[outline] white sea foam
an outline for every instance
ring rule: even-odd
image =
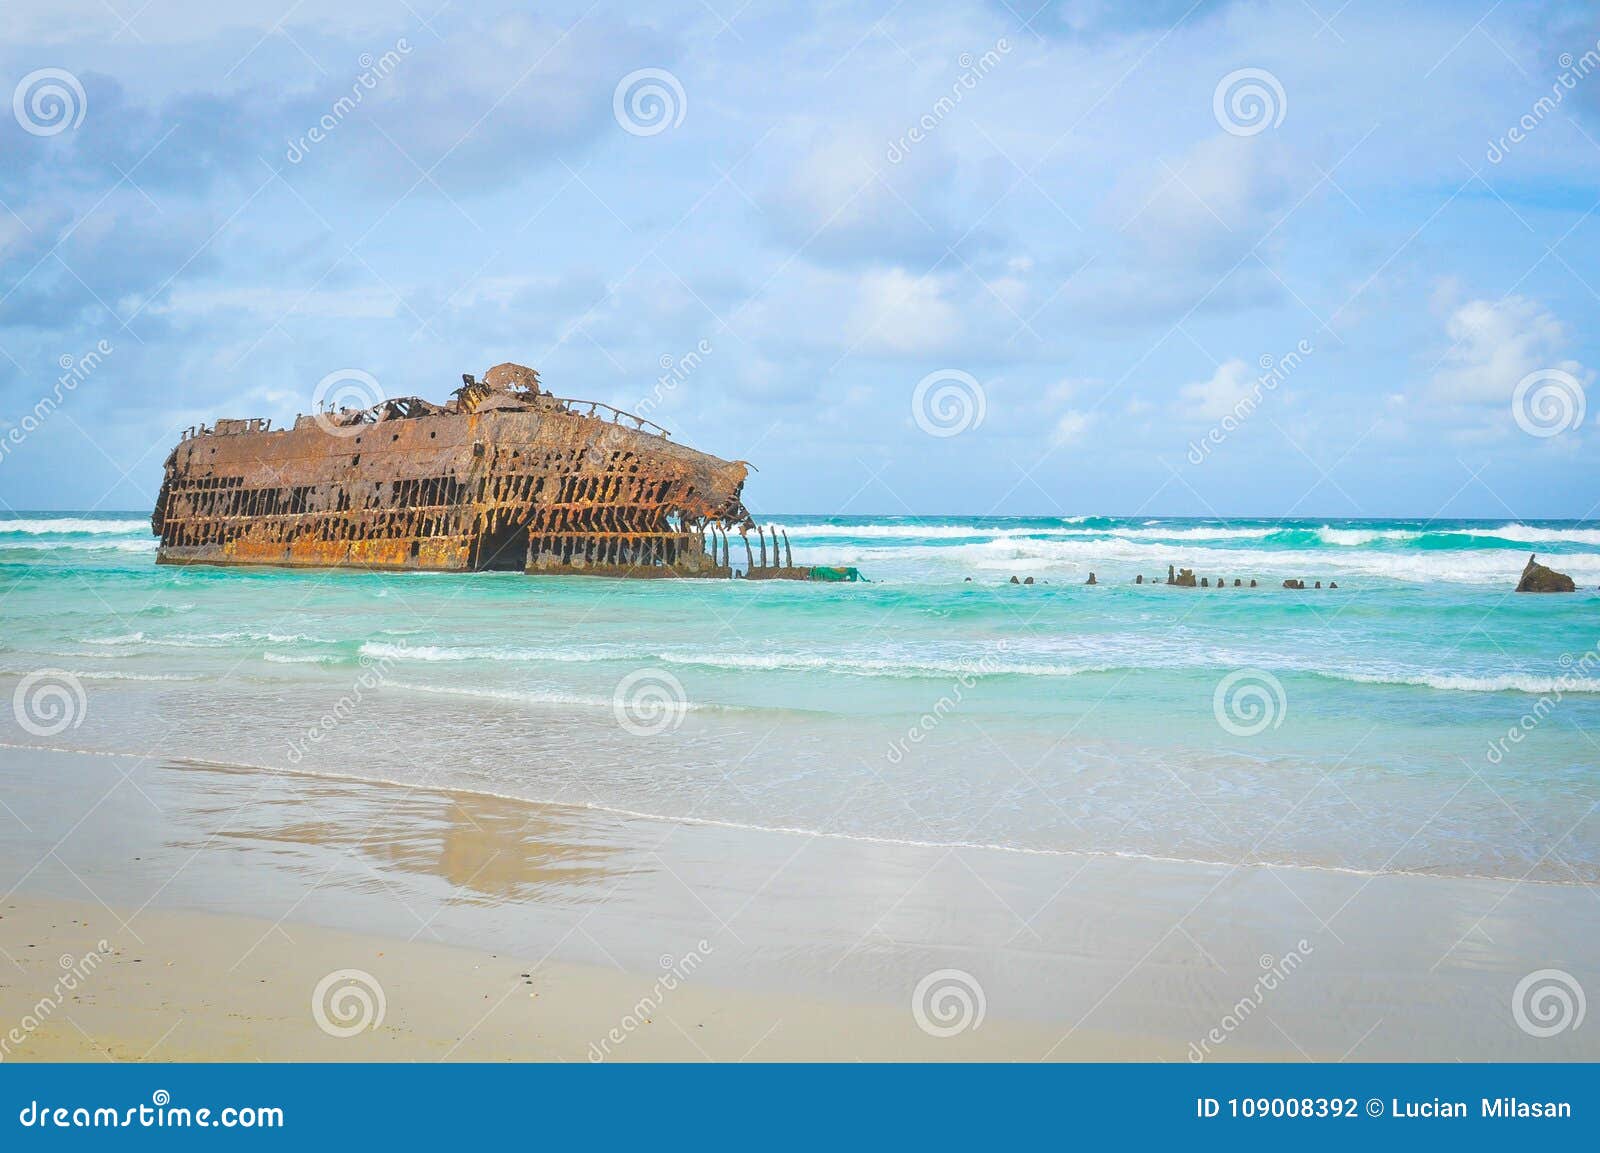
[[[129,519],[103,520],[68,517],[0,519],[0,534],[18,533],[31,535],[52,534],[72,535],[85,534],[114,534],[149,533],[150,523],[148,519]]]
[[[1249,579],[1255,577],[1347,580],[1356,576],[1414,583],[1452,583],[1514,586],[1526,557],[1506,549],[1420,551],[1268,549],[1214,547],[1192,544],[1178,546],[1118,538],[1079,540],[1010,538],[950,546],[835,546],[827,551],[796,548],[796,563],[827,563],[857,565],[866,568],[902,562],[929,571],[942,564],[967,572],[1058,574],[1064,578],[1080,578],[1087,570],[1122,565],[1130,576],[1137,571],[1163,579],[1168,564],[1194,568],[1199,575]],[[1559,567],[1581,584],[1600,582],[1600,553],[1562,554]]]
[[[263,654],[263,660],[269,663],[290,664],[310,664],[333,663],[340,659],[335,655],[329,654],[283,654],[268,651]]]
[[[470,685],[439,685],[394,681],[390,680],[387,685],[395,689],[441,695],[458,696],[530,704],[613,709],[616,703],[613,697],[569,693],[555,690],[500,689]],[[657,702],[652,700],[652,706],[671,713],[680,713],[697,710],[705,706],[696,703],[665,700]]]
[[[1494,527],[1440,530],[1446,535],[1489,537],[1512,541],[1531,543],[1571,543],[1591,545],[1600,545],[1600,530],[1537,527],[1513,522]]]
[[[1482,676],[1420,672],[1367,672],[1308,670],[1322,676],[1358,683],[1386,685],[1405,685],[1451,691],[1482,693],[1516,692],[1534,695],[1600,693],[1600,680],[1528,674],[1505,674]]]
[[[1352,529],[1337,529],[1325,525],[1316,531],[1320,539],[1331,545],[1346,547],[1356,547],[1379,541],[1414,541],[1421,535],[1418,531],[1393,529],[1388,530]]]
[[[95,538],[83,540],[46,539],[14,537],[0,532],[0,551],[18,551],[41,552],[66,550],[72,551],[140,553],[154,553],[159,543],[153,538],[146,540],[123,540]]]
[[[236,642],[283,644],[337,644],[337,640],[304,634],[287,634],[268,631],[232,630],[214,633],[180,634],[153,636],[142,631],[101,638],[84,638],[83,643],[110,647],[135,645],[168,648],[224,648]]]
[[[816,525],[784,526],[793,543],[814,538],[838,539],[943,540],[965,540],[975,538],[1002,540],[1037,538],[1082,538],[1113,537],[1155,540],[1203,540],[1262,539],[1278,531],[1275,527],[1190,526],[1181,528],[1072,527],[1044,525],[1026,526],[914,525]],[[1160,521],[1150,521],[1148,525],[1160,525]],[[1080,523],[1085,518],[1073,518]]]
[[[970,659],[912,659],[836,654],[719,652],[649,648],[623,649],[614,648],[557,650],[549,649],[391,645],[381,642],[370,642],[361,646],[360,655],[377,660],[414,660],[429,663],[475,661],[537,664],[548,663],[649,662],[730,670],[793,671],[831,672],[849,675],[902,677],[906,678],[1015,675],[1034,676],[1070,676],[1089,671],[1102,671],[1104,666],[1002,662],[981,655]]]

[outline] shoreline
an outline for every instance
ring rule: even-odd
[[[1121,850],[1086,848],[1055,848],[968,841],[932,841],[749,823],[717,818],[653,813],[602,803],[532,799],[502,792],[445,785],[431,785],[329,770],[174,755],[161,756],[166,763],[202,770],[209,769],[262,773],[447,796],[606,816],[656,824],[695,826],[768,836],[802,838],[940,851],[956,850],[1073,859],[1093,858],[1209,868],[1287,870],[1362,878],[1405,877],[1441,880],[1592,888],[1596,882],[1558,878],[1392,868],[1378,869],[1283,860],[1232,861]],[[43,746],[0,741],[0,750],[148,760],[157,754],[57,746]]]
[[[450,1050],[468,1009],[526,1000],[545,1011],[544,979],[567,991],[551,1021],[506,1018],[498,1041],[473,1041],[482,1058],[581,1060],[619,1005],[637,1004],[675,960],[701,955],[663,1012],[694,1019],[692,1039],[718,1059],[738,1060],[772,1028],[751,1059],[1085,1060],[1510,1058],[1595,1059],[1597,1041],[1584,1031],[1538,1040],[1515,1027],[1510,991],[1528,971],[1559,967],[1586,984],[1600,981],[1589,945],[1587,886],[1188,864],[1083,855],[1039,856],[826,839],[640,819],[471,794],[295,773],[0,749],[0,790],[17,822],[0,840],[5,938],[28,927],[40,957],[27,980],[0,979],[0,1033],[32,1005],[57,956],[94,943],[82,921],[119,928],[116,950],[146,949],[133,980],[85,1009],[84,1029],[132,1052],[155,1019],[192,1037],[171,1052],[212,1059],[232,1053],[227,1021],[263,1035],[261,1053],[333,1059],[426,1059]],[[327,1050],[307,1012],[316,980],[345,967],[373,972],[408,1033]],[[264,946],[295,981],[260,974],[249,990],[226,976],[231,964]],[[702,1056],[675,1028],[652,1042],[614,1055],[696,1060]],[[937,1005],[969,1024],[946,1038],[918,1025],[919,996],[925,1017]],[[35,1054],[88,1055],[71,1027]],[[395,984],[370,965],[397,964]],[[490,991],[469,975],[507,981]]]

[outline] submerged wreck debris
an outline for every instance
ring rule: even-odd
[[[328,410],[298,417],[292,428],[274,430],[266,419],[226,419],[187,430],[168,458],[150,529],[160,540],[157,563],[353,567],[445,571],[503,570],[605,576],[857,580],[856,570],[795,567],[785,533],[781,558],[774,528],[769,562],[766,537],[741,502],[749,467],[674,443],[666,429],[645,418],[598,402],[558,398],[543,390],[536,370],[507,362],[490,369],[480,381],[467,374],[449,402],[441,405],[416,397],[388,398],[367,409]],[[746,542],[743,571],[733,563],[730,531]],[[750,551],[749,530],[761,540],[760,563]]]
[[[1535,554],[1531,554],[1514,591],[1520,593],[1526,592],[1539,593],[1576,592],[1575,583],[1571,577],[1538,563]]]

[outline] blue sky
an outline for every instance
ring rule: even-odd
[[[14,93],[11,116],[0,109],[0,502],[8,508],[148,508],[177,429],[219,416],[294,416],[329,373],[359,368],[390,394],[443,398],[465,373],[511,359],[534,365],[555,393],[646,409],[684,442],[757,464],[746,502],[760,512],[1566,517],[1594,515],[1600,494],[1594,462],[1600,227],[1600,17],[1583,5],[1310,3],[1095,4],[844,4],[524,5],[355,0],[332,7],[279,0],[8,0],[0,38],[0,88]],[[104,347],[92,370],[63,388],[61,365]],[[692,351],[698,363],[659,384]]]

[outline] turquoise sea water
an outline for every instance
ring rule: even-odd
[[[1418,871],[1562,882],[1600,880],[1600,592],[1600,523],[1549,522],[782,517],[798,562],[858,565],[871,584],[831,585],[158,567],[142,514],[20,513],[0,517],[0,686],[14,707],[0,712],[4,744],[128,752],[431,785],[668,818],[701,821],[834,836],[1047,853],[1087,852],[1369,871]],[[1579,581],[1573,596],[1514,596],[1510,590],[1530,551]],[[1229,583],[1223,590],[1166,588],[1168,563]],[[1289,576],[1341,587],[1285,591]]]

